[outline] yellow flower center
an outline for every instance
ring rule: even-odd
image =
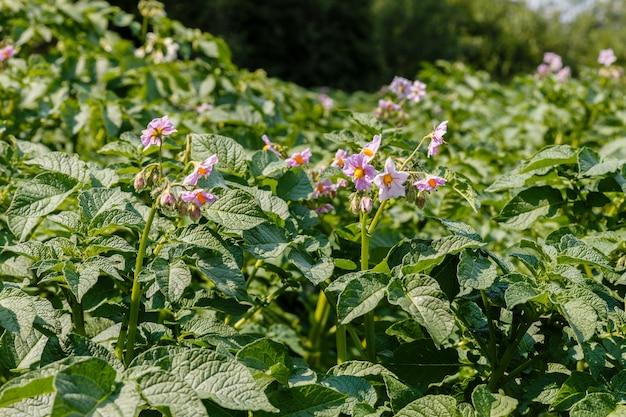
[[[200,175],[205,176],[206,176],[207,172],[207,171],[204,167],[200,166],[201,167],[198,167],[197,171]]]
[[[359,179],[359,178],[363,178],[365,175],[365,173],[363,169],[359,167],[357,167],[354,172],[354,178]]]
[[[196,195],[198,200],[198,203],[199,201],[201,205],[203,205],[208,201],[204,194],[204,193],[201,192]]]
[[[432,188],[436,188],[437,184],[436,180],[434,178],[430,178],[428,181],[428,183]]]
[[[389,174],[387,174],[383,176],[383,183],[388,187],[390,186],[393,181],[393,177]]]
[[[365,148],[364,148],[363,152],[366,156],[371,157],[375,154],[374,153],[371,149]]]
[[[264,150],[268,150],[269,149],[269,145],[266,144],[262,149]]]
[[[295,155],[294,158],[293,158],[298,165],[303,165],[305,163],[304,158],[300,155]]]

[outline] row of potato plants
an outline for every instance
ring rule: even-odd
[[[624,330],[626,112],[622,81],[591,67],[563,81],[554,75],[521,75],[505,86],[460,64],[439,62],[418,74],[419,82],[398,77],[376,94],[311,91],[233,66],[223,41],[166,18],[158,2],[140,2],[141,22],[104,2],[0,1],[2,43],[14,52],[0,62],[0,208],[0,277],[0,415],[203,416],[290,415],[406,416],[619,415],[625,411]]]

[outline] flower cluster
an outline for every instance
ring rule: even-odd
[[[134,178],[134,187],[138,192],[149,186],[156,186],[151,194],[162,208],[169,212],[173,212],[183,215],[188,215],[193,220],[197,220],[200,216],[202,207],[217,200],[217,196],[203,189],[198,187],[198,181],[202,178],[208,178],[218,162],[218,158],[215,154],[208,157],[202,162],[192,161],[193,170],[183,179],[182,183],[171,183],[167,178],[163,178],[160,164],[150,164],[142,169]],[[164,137],[177,132],[174,126],[166,115],[152,120],[142,132],[141,141],[145,148],[155,145],[160,147]]]
[[[401,109],[406,101],[419,102],[425,97],[426,91],[426,85],[419,80],[411,81],[403,77],[395,76],[390,84],[386,89],[396,97],[387,97],[378,101],[378,106],[375,112],[376,117],[381,119],[388,120],[396,115],[399,123],[408,115]]]
[[[325,93],[320,93],[318,96],[318,100],[324,109],[328,111],[332,110],[334,107],[334,102],[332,98]]]
[[[143,58],[147,56],[156,64],[163,63],[172,62],[176,60],[179,46],[171,37],[160,38],[154,33],[150,32],[146,34],[146,44],[135,50],[135,56],[139,58]]]
[[[570,70],[569,66],[563,67],[562,59],[559,55],[552,52],[545,52],[543,58],[543,62],[538,66],[537,70],[538,76],[545,76],[552,73],[555,74],[556,81],[561,83],[566,81],[570,74]]]
[[[342,149],[337,150],[331,166],[342,168],[342,173],[352,181],[355,191],[350,198],[350,209],[355,213],[366,213],[372,210],[373,204],[371,193],[377,190],[377,197],[380,203],[393,198],[404,197],[409,193],[412,197],[412,201],[424,201],[425,193],[435,191],[447,182],[444,178],[420,172],[403,171],[409,160],[405,161],[399,169],[392,158],[386,158],[381,172],[376,169],[375,164],[382,139],[381,135],[374,135],[371,141],[364,146],[358,153],[352,154]],[[437,154],[440,146],[444,143],[443,136],[447,131],[447,120],[437,126],[425,139],[429,138],[428,156]],[[317,183],[313,198],[323,195],[325,190],[336,192],[337,188],[346,184],[344,183],[333,185],[328,181]]]
[[[617,60],[613,50],[610,48],[601,50],[598,57],[598,63],[603,65],[599,71],[601,77],[608,78],[618,78],[622,75],[624,71],[622,67],[617,66],[613,65]]]

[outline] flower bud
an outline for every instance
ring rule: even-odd
[[[192,203],[189,203],[187,209],[187,213],[191,219],[191,220],[195,221],[200,217],[201,213],[200,208],[196,205]]]
[[[161,194],[159,200],[160,205],[168,210],[173,211],[176,207],[176,197],[172,190],[168,186]]]
[[[360,199],[360,194],[355,192],[350,195],[349,200],[349,207],[350,211],[354,214],[358,214],[360,210],[360,203],[361,197]]]
[[[371,211],[373,207],[373,203],[372,199],[368,196],[363,196],[360,202],[360,208],[361,212],[368,214],[367,213],[371,212]]]
[[[141,191],[142,190],[146,187],[146,183],[145,174],[143,170],[142,169],[134,178],[134,187],[137,192]]]
[[[409,186],[407,191],[406,192],[406,198],[407,202],[411,203],[415,203],[418,195],[418,190],[415,188],[417,187]]]
[[[426,202],[426,198],[425,194],[426,193],[419,191],[416,197],[415,203],[418,208],[423,209],[423,206],[424,208]]]

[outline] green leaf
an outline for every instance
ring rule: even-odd
[[[174,376],[185,382],[201,399],[209,399],[221,406],[229,409],[242,410],[261,410],[274,412],[278,411],[269,401],[262,389],[258,386],[249,370],[242,364],[231,358],[217,352],[198,348],[158,348],[147,352],[136,359],[135,363],[159,366],[168,371]]]
[[[379,120],[371,113],[367,113],[351,112],[350,116],[356,123],[363,127],[369,132],[373,134],[379,134],[382,130],[383,126]]]
[[[38,331],[33,329],[27,333],[22,333],[4,332],[0,339],[0,366],[6,369],[13,370],[28,370],[31,366],[39,361],[42,353],[46,345],[48,338]]]
[[[457,172],[446,175],[446,179],[449,181],[446,184],[446,189],[448,186],[458,194],[465,199],[475,213],[477,212],[480,205],[480,203],[477,199],[475,191],[471,183],[471,180],[464,175]]]
[[[248,164],[246,160],[244,148],[232,138],[213,134],[200,134],[190,133],[187,139],[191,141],[191,158],[196,161],[202,161],[214,154],[216,154],[219,162],[216,166],[217,169],[223,172],[240,176],[246,173]]]
[[[82,235],[86,234],[87,228],[84,222],[82,222],[79,214],[74,212],[67,211],[63,211],[56,214],[51,215],[46,218],[49,220],[60,225],[69,231]]]
[[[515,282],[508,287],[505,292],[505,301],[508,309],[510,310],[517,305],[523,304],[540,296],[541,294],[539,289],[529,276],[527,281]]]
[[[315,285],[319,285],[319,284],[332,276],[334,264],[331,258],[323,257],[317,261],[314,261],[310,254],[305,251],[295,249],[290,251],[288,257],[289,261],[295,265],[309,281]]]
[[[521,173],[529,172],[530,171],[548,167],[553,167],[565,164],[576,164],[578,160],[578,150],[568,145],[552,145],[541,150],[537,153],[529,160],[527,165],[522,169]]]
[[[594,378],[588,373],[584,372],[574,371],[571,374],[563,384],[551,406],[558,411],[565,411],[571,408],[576,403],[585,397],[588,390],[596,385]]]
[[[349,395],[342,407],[341,412],[347,415],[353,415],[353,411],[356,404],[365,403],[373,407],[376,403],[378,398],[376,391],[372,385],[364,379],[359,377],[347,375],[336,376],[332,375],[324,378],[319,384],[323,386],[332,388],[341,393]]]
[[[458,295],[467,295],[474,289],[483,290],[488,289],[495,281],[498,274],[496,266],[489,258],[486,258],[475,252],[468,250],[460,253],[460,261],[457,267],[457,272],[459,283],[461,287],[461,291]]]
[[[563,312],[573,330],[578,342],[581,343],[590,339],[595,333],[598,320],[598,316],[595,309],[584,300],[580,299],[575,299],[569,301],[562,305]]]
[[[280,159],[272,152],[268,150],[262,150],[256,152],[252,155],[250,167],[251,172],[254,177],[260,177],[277,178],[283,175],[286,165],[284,161]]]
[[[253,254],[254,258],[262,259],[278,257],[290,245],[290,240],[287,236],[285,229],[280,228],[270,223],[266,222],[243,232],[243,237],[245,244],[244,249]]]
[[[392,409],[396,412],[403,408],[409,403],[422,396],[416,389],[402,382],[395,377],[388,375],[383,375],[383,379],[387,394],[389,397]]]
[[[359,317],[373,310],[385,296],[387,285],[389,280],[386,274],[371,272],[367,272],[362,274],[357,273],[347,284],[344,289],[340,292],[337,302],[337,314],[341,324],[346,324]]]
[[[158,288],[168,301],[174,302],[179,300],[182,295],[191,282],[191,272],[183,260],[180,259],[169,262],[162,258],[157,258],[149,265],[149,269],[154,272]]]
[[[281,417],[331,417],[338,416],[344,402],[348,396],[330,388],[319,385],[311,384],[297,386],[272,392],[270,398],[274,406],[280,410]],[[259,416],[272,416],[272,414],[264,413],[259,413]]]
[[[109,236],[98,236],[90,242],[86,252],[90,255],[94,255],[111,251],[114,251],[128,253],[136,253],[136,249],[129,244],[125,239],[120,236],[114,235]]]
[[[82,298],[88,290],[94,286],[97,282],[100,272],[99,268],[93,268],[87,267],[77,270],[77,266],[72,262],[69,261],[64,263],[63,274],[64,278],[74,296],[79,303],[82,301]],[[79,264],[78,268],[80,268]]]
[[[502,222],[508,227],[520,230],[528,228],[542,216],[550,217],[555,215],[558,208],[562,206],[564,202],[560,191],[549,186],[539,186],[529,188],[520,192],[507,203],[495,220]]]
[[[263,371],[270,369],[274,365],[279,363],[291,368],[291,360],[288,348],[284,345],[270,339],[264,338],[255,341],[243,347],[236,355],[236,359],[250,368]]]
[[[239,266],[231,254],[208,250],[200,251],[196,263],[197,268],[215,285],[216,289],[228,296],[240,300],[248,300],[246,289],[245,279],[241,271]]]
[[[403,274],[424,272],[441,263],[448,254],[455,254],[467,248],[473,248],[483,246],[482,242],[469,237],[458,235],[453,236],[446,236],[434,240],[429,244],[418,239],[410,241],[402,242],[396,247],[402,250],[408,250],[409,254],[403,260],[403,266],[402,270]],[[389,255],[393,255],[393,248]]]
[[[440,417],[461,417],[457,409],[457,402],[453,397],[445,395],[427,395],[412,402],[395,414],[395,417],[431,417],[435,416]]]
[[[44,216],[57,209],[70,194],[74,191],[75,187],[79,184],[77,180],[61,173],[47,172],[38,175],[28,183],[18,188],[16,191],[10,206],[6,213],[8,215],[32,217],[39,217]]]
[[[253,195],[241,190],[228,190],[206,209],[203,212],[204,216],[208,219],[228,228],[238,230],[245,230],[250,229],[266,221],[267,218],[258,205]]]
[[[112,394],[115,389],[115,384],[117,372],[103,360],[96,358],[91,358],[72,365],[55,375],[54,386],[57,391],[52,415],[90,415],[98,408],[99,404]]]
[[[31,296],[20,290],[13,288],[5,288],[0,291],[0,326],[10,332],[19,333],[25,336],[30,333],[37,314],[34,304],[31,300]]]
[[[62,365],[56,363],[55,364],[23,374],[12,379],[0,388],[0,411],[9,405],[25,399],[34,397],[45,394],[49,394],[54,392],[54,375]]]
[[[595,392],[587,394],[584,398],[575,404],[570,411],[570,417],[609,417],[607,416],[617,417],[626,415],[626,407],[623,405],[617,405],[612,395],[608,393]]]
[[[479,385],[472,391],[472,402],[476,410],[476,417],[504,417],[509,416],[512,412],[516,410],[518,404],[517,400],[507,396],[495,393],[492,393],[486,385]]]
[[[0,408],[0,417],[47,417],[51,415],[54,399],[54,394],[50,393],[51,394],[45,394],[34,396],[36,397],[25,398],[17,402],[11,404],[5,407]]]
[[[434,279],[426,275],[410,274],[401,279],[393,278],[388,287],[388,299],[391,304],[398,305],[409,314],[428,331],[436,345],[440,346],[451,334],[454,327],[455,320],[450,310],[449,302],[445,300],[445,297],[438,284]]]
[[[74,179],[79,183],[86,184],[89,180],[89,172],[86,163],[80,160],[78,156],[60,152],[51,152],[24,162],[27,164],[39,165],[46,170],[63,174]]]
[[[313,190],[313,184],[309,175],[302,168],[292,168],[283,175],[278,181],[276,192],[277,196],[287,201],[296,201],[306,199],[308,199]]]
[[[87,219],[91,222],[99,214],[111,209],[123,207],[130,198],[130,194],[122,192],[119,188],[110,189],[108,188],[95,188],[82,192],[78,197],[80,205]]]
[[[242,189],[255,197],[259,205],[264,212],[276,214],[281,219],[285,220],[290,216],[288,204],[282,199],[276,196],[270,191],[263,190],[255,187],[248,187],[237,184],[233,184],[232,186]]]
[[[7,224],[11,232],[17,239],[20,242],[27,240],[29,236],[35,228],[41,222],[39,217],[10,216],[8,216],[7,220]]]
[[[114,137],[118,133],[123,121],[123,117],[121,107],[116,103],[111,101],[107,101],[105,106],[102,109],[102,115],[101,115],[108,137]]]
[[[151,407],[169,410],[171,416],[182,417],[208,417],[207,411],[199,397],[192,387],[177,376],[170,373],[165,370],[157,368],[153,366],[144,365],[129,368],[126,372],[128,378],[136,381],[140,390],[141,396]]]
[[[118,228],[123,227],[138,231],[142,231],[145,226],[145,222],[141,215],[129,205],[124,208],[114,208],[105,210],[98,213],[89,223],[89,235],[98,235],[108,233]]]

